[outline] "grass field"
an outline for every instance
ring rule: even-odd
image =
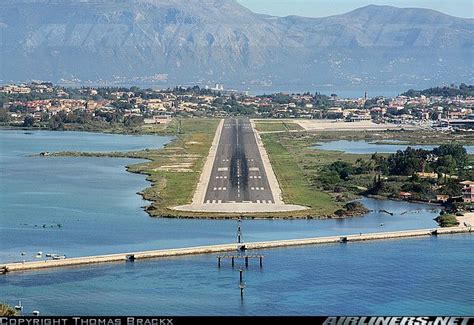
[[[398,139],[413,143],[418,138],[427,143],[431,138],[429,132],[363,132],[289,132],[296,124],[279,121],[276,122],[257,122],[257,128],[261,130],[282,132],[261,134],[261,136],[282,190],[282,197],[285,203],[308,206],[310,210],[283,213],[246,214],[245,217],[270,218],[311,218],[332,217],[337,210],[341,209],[344,203],[352,199],[367,186],[371,184],[373,178],[366,175],[356,175],[338,191],[321,188],[319,182],[322,168],[336,161],[343,161],[354,164],[359,159],[369,159],[371,155],[346,154],[342,152],[319,150],[311,147],[317,142],[337,139],[382,141],[388,139]],[[148,150],[124,153],[89,153],[63,152],[54,155],[81,156],[126,157],[147,159],[148,161],[126,167],[130,172],[144,174],[152,185],[141,193],[145,199],[151,201],[147,211],[151,216],[162,217],[228,217],[232,215],[186,212],[172,210],[176,206],[190,204],[219,122],[219,119],[189,119],[176,120],[166,125],[157,125],[145,126],[141,133],[147,133],[175,135],[175,139],[164,148],[159,150]],[[444,140],[451,141],[469,142],[472,137],[454,135],[450,137],[445,136]],[[474,160],[471,154],[470,161]]]
[[[288,204],[296,204],[311,207],[311,212],[305,211],[306,214],[327,215],[331,215],[340,208],[340,205],[336,204],[328,194],[314,189],[308,181],[307,176],[298,164],[297,160],[290,150],[279,141],[278,135],[268,134],[263,134],[262,139],[281,188],[283,201]]]
[[[265,122],[257,121],[255,125],[257,130],[261,132],[277,132],[298,131],[303,130],[303,129],[300,125],[296,123],[283,121]]]
[[[128,166],[130,172],[146,174],[152,186],[143,191],[143,197],[148,200],[152,201],[152,204],[146,209],[151,216],[167,216],[179,214],[175,211],[170,209],[172,207],[191,203],[193,195],[215,134],[219,121],[216,119],[183,119],[179,124],[179,133],[175,139],[163,149],[147,152],[146,157],[150,162]],[[169,126],[176,127],[176,123]]]

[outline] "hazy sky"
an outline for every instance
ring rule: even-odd
[[[368,1],[362,0],[236,0],[253,11],[261,13],[279,16],[296,15],[312,17],[322,17],[344,13],[349,11],[369,4],[390,5],[398,7],[415,7],[428,8],[443,12],[454,16],[471,18],[474,17],[474,0],[379,0],[372,0]]]

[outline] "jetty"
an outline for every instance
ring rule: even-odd
[[[154,250],[138,252],[131,252],[115,254],[91,256],[52,260],[32,261],[0,264],[0,274],[7,274],[11,272],[35,270],[41,269],[91,265],[95,264],[119,262],[131,262],[144,259],[162,258],[195,255],[225,253],[238,251],[241,244],[235,243],[227,244],[171,249]],[[349,244],[352,242],[357,242],[408,238],[434,236],[452,234],[471,233],[471,227],[461,227],[440,228],[372,233],[338,236],[320,237],[312,238],[245,243],[246,250],[258,250],[285,247],[314,245],[325,244]],[[220,258],[227,258],[235,255],[225,255]],[[254,255],[259,258],[261,255]]]

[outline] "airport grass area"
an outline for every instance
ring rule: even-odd
[[[256,123],[258,130],[268,130],[260,134],[281,188],[283,201],[287,204],[307,206],[308,210],[272,213],[248,213],[240,215],[235,213],[187,212],[174,210],[173,207],[190,204],[220,120],[201,118],[189,118],[185,119],[175,119],[166,125],[148,125],[138,132],[142,134],[174,135],[174,139],[162,149],[131,152],[102,153],[68,152],[53,153],[52,156],[74,156],[119,157],[147,159],[144,162],[127,166],[127,171],[146,175],[152,186],[139,193],[151,203],[145,209],[151,217],[196,218],[234,218],[238,217],[259,218],[318,218],[347,217],[365,214],[363,207],[346,204],[362,195],[368,195],[373,186],[376,174],[371,165],[372,154],[349,154],[338,151],[319,150],[315,146],[316,142],[335,140],[364,140],[382,143],[387,140],[400,140],[406,143],[435,144],[455,142],[465,144],[472,144],[473,140],[472,135],[445,134],[441,136],[436,133],[422,130],[412,131],[387,131],[375,132],[353,131],[287,132],[295,126],[284,121]],[[397,198],[395,194],[400,193],[410,181],[409,177],[395,175],[384,179],[384,190],[376,192],[375,196],[387,198]],[[474,165],[474,156],[469,154],[469,163]],[[350,174],[343,175],[346,169]],[[420,195],[419,201],[425,199]],[[361,172],[354,172],[355,168]]]
[[[257,121],[255,124],[256,129],[260,132],[279,132],[296,131],[300,131],[304,129],[299,125],[299,124],[291,122],[283,121],[277,121],[267,122]]]
[[[415,172],[402,171],[395,173],[391,167],[382,165],[388,161],[398,161],[392,154],[351,154],[340,151],[320,150],[315,144],[322,141],[343,140],[362,140],[381,143],[395,143],[386,140],[398,140],[408,144],[428,144],[433,145],[472,144],[473,138],[471,134],[447,134],[433,136],[433,132],[423,130],[407,131],[356,132],[350,131],[341,132],[327,131],[320,132],[272,133],[265,133],[261,135],[283,193],[284,203],[311,206],[311,214],[324,215],[332,212],[339,216],[357,215],[356,211],[333,210],[359,196],[369,196],[399,200],[406,199],[413,201],[437,202],[437,194],[456,196],[460,195],[461,187],[451,180],[451,175],[433,179],[425,179],[414,176]],[[468,170],[457,170],[456,179],[472,179],[472,173]],[[474,155],[466,155],[466,165],[474,165]],[[432,164],[431,168],[435,168],[445,160],[442,156],[437,164]],[[446,218],[446,225],[452,221]],[[409,193],[407,197],[403,197],[404,193]]]
[[[261,136],[280,185],[284,202],[288,204],[294,204],[307,206],[311,208],[307,213],[315,217],[332,217],[337,216],[341,217],[362,214],[363,210],[358,206],[351,211],[343,210],[344,203],[357,198],[357,193],[365,188],[354,185],[350,185],[355,190],[342,189],[336,192],[322,188],[319,181],[323,176],[324,167],[336,161],[342,161],[354,163],[361,158],[368,158],[368,155],[347,154],[336,151],[325,151],[312,148],[318,136],[302,133],[268,133]]]
[[[279,135],[269,134],[265,134],[261,137],[268,154],[282,191],[282,198],[285,203],[307,206],[311,208],[311,214],[322,215],[331,215],[340,207],[331,198],[329,194],[313,189],[303,169],[299,166],[298,162],[301,156],[295,158],[293,149],[286,146],[279,140],[283,139]],[[309,214],[309,211],[304,212]]]

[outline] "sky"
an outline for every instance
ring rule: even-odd
[[[311,17],[323,17],[345,13],[354,9],[371,4],[384,5],[390,5],[398,7],[416,7],[433,9],[454,16],[466,18],[474,18],[474,0],[368,0],[274,0],[236,0],[253,11],[259,13],[268,14],[278,16],[297,15]]]

